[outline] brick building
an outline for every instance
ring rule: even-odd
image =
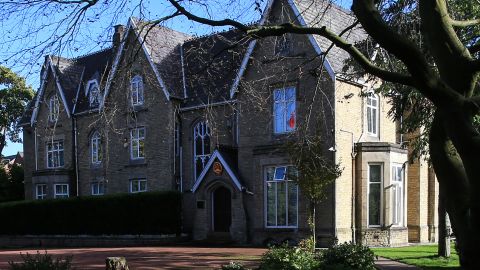
[[[307,222],[308,202],[291,179],[294,169],[283,146],[290,140],[296,140],[307,134],[319,133],[325,145],[325,155],[343,166],[343,173],[329,189],[327,199],[317,207],[317,232],[320,245],[329,245],[336,239],[341,242],[355,240],[371,245],[392,246],[415,242],[435,241],[437,221],[436,210],[438,189],[434,175],[422,161],[408,162],[408,150],[402,147],[396,124],[387,117],[390,106],[384,98],[373,93],[374,86],[345,78],[341,73],[348,55],[334,46],[323,62],[322,55],[331,44],[315,36],[291,34],[254,41],[235,29],[200,37],[194,37],[166,28],[131,18],[126,26],[116,26],[111,48],[73,59],[47,55],[41,74],[41,87],[21,122],[24,129],[25,177],[26,197],[34,199],[58,198],[160,190],[177,190],[183,193],[184,230],[197,240],[213,237],[226,237],[240,243],[262,244],[271,241],[297,240],[309,234]],[[286,22],[312,26],[325,25],[338,33],[353,22],[353,16],[339,7],[331,5],[326,13],[323,1],[271,0],[268,4],[259,24]],[[363,39],[367,36],[360,28],[353,28],[345,35],[351,43]]]

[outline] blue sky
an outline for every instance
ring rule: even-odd
[[[65,8],[60,12],[53,7],[34,11],[22,9],[13,15],[0,12],[0,64],[5,65],[26,78],[28,83],[36,90],[39,85],[39,74],[44,54],[54,54],[69,57],[74,57],[89,53],[110,46],[110,37],[112,33],[112,25],[127,23],[128,17],[133,16],[148,19],[159,18],[171,14],[173,9],[166,0],[143,0],[143,6],[138,6],[138,1],[132,1],[126,0],[127,4],[120,10],[112,8],[115,4],[124,0],[111,0],[109,5],[91,9],[86,14],[85,20],[80,26],[77,33],[70,40],[62,42],[63,46],[59,47],[58,43],[42,51],[38,49],[23,51],[44,41],[58,40],[58,36],[65,28],[57,28],[55,23],[65,18],[71,9]],[[190,10],[196,14],[219,19],[232,17],[243,22],[249,22],[257,20],[260,16],[260,12],[255,10],[252,0],[245,1],[217,0],[208,0],[209,9],[199,6],[191,6]],[[193,35],[201,35],[221,30],[221,29],[190,22],[183,17],[178,17],[167,21],[162,25]],[[23,150],[23,144],[8,142],[7,147],[3,151],[2,155],[11,155]],[[349,10],[351,0],[334,0],[340,5]],[[263,7],[268,0],[262,0]],[[49,27],[43,26],[53,24]]]

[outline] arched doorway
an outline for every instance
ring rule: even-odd
[[[230,190],[224,187],[219,187],[215,189],[212,195],[212,206],[213,224],[212,224],[214,232],[229,232],[232,218],[231,217],[231,194]]]

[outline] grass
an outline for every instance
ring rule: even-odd
[[[419,245],[417,246],[413,246],[394,248],[373,248],[375,255],[387,258],[408,264],[417,266],[425,270],[439,270],[460,269],[458,256],[453,245],[451,248],[451,257],[447,259],[442,257],[437,256],[438,245]]]

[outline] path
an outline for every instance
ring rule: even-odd
[[[218,269],[221,265],[226,264],[231,261],[242,261],[246,265],[252,267],[258,265],[258,259],[267,250],[259,248],[216,248],[194,247],[130,247],[126,248],[88,248],[66,249],[48,249],[48,253],[57,256],[64,256],[73,255],[73,264],[78,270],[101,269],[105,269],[105,258],[109,257],[120,256],[126,257],[129,266],[131,270],[171,269]],[[20,261],[20,252],[24,254],[27,253],[34,254],[38,251],[34,250],[0,250],[0,270],[8,269],[8,261]]]
[[[419,270],[421,269],[415,266],[409,265],[395,261],[385,258],[381,257],[378,257],[378,260],[375,261],[376,266],[381,270]]]

